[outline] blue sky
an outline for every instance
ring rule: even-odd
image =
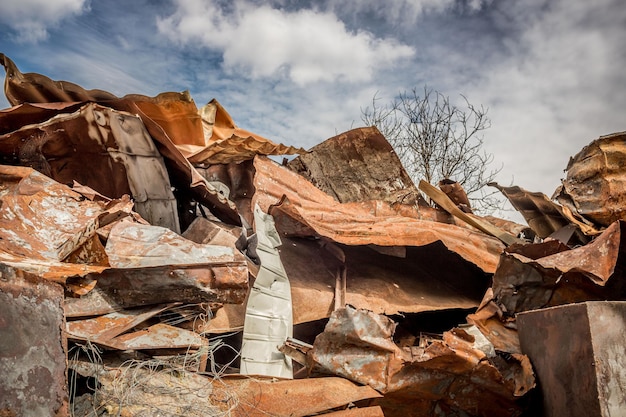
[[[340,132],[362,125],[360,109],[369,105],[375,93],[385,103],[402,91],[427,85],[457,100],[464,93],[472,103],[487,106],[493,126],[484,133],[486,151],[494,154],[494,168],[503,165],[497,181],[551,194],[558,185],[569,158],[598,136],[626,129],[626,6],[622,0],[381,0],[269,1],[240,0],[218,1],[190,0],[1,0],[0,5],[0,50],[14,60],[22,72],[33,72],[122,95],[133,93],[155,95],[161,92],[189,90],[199,107],[216,97],[241,127],[282,143],[308,148]],[[9,107],[5,97],[0,97],[0,108]]]

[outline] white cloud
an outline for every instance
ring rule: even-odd
[[[511,17],[534,15],[533,19],[511,22],[520,29],[519,37],[508,42],[508,54],[496,56],[483,67],[485,71],[474,89],[470,92],[471,98],[490,106],[493,126],[486,135],[488,147],[505,166],[500,178],[502,183],[508,183],[514,175],[518,185],[550,195],[558,185],[569,158],[598,136],[626,129],[626,125],[619,109],[626,108],[626,98],[621,91],[626,82],[626,75],[624,71],[626,35],[626,11],[617,1],[603,0],[601,4],[580,0],[551,2],[534,11],[512,10]]]
[[[215,5],[199,1],[179,0],[176,14],[157,20],[158,30],[173,40],[185,44],[196,42],[206,47],[223,51],[223,65],[225,70],[241,72],[255,78],[285,75],[298,85],[305,85],[321,81],[332,81],[339,80],[355,82],[370,80],[377,70],[390,67],[398,61],[414,56],[414,49],[393,39],[379,39],[367,31],[350,32],[340,20],[332,13],[309,10],[289,11],[274,9],[268,6],[256,6],[245,2],[234,3],[234,12],[226,13]]]
[[[4,1],[0,2],[0,21],[14,29],[17,33],[19,42],[35,42],[46,39],[48,34],[46,29],[57,24],[65,18],[72,15],[79,14],[85,10],[86,6],[86,0],[19,0],[15,1]]]

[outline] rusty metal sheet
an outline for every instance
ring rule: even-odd
[[[465,213],[472,213],[471,205],[467,195],[462,185],[456,181],[449,179],[444,179],[438,182],[438,186],[442,192],[446,194],[451,201],[462,211]]]
[[[67,298],[65,305],[67,314],[75,317],[88,315],[86,312],[99,311],[99,314],[143,305],[175,302],[192,303],[242,303],[248,291],[248,270],[246,264],[241,262],[228,262],[215,265],[208,264],[185,266],[168,265],[142,268],[108,269],[89,277],[97,281],[96,288],[80,298]]]
[[[225,410],[236,402],[235,408],[230,412],[233,417],[265,417],[269,415],[279,417],[302,417],[314,415],[366,399],[379,398],[381,395],[369,386],[359,386],[345,379],[333,377],[317,378],[294,380],[265,380],[253,378],[243,378],[224,377],[215,383],[212,395],[214,403],[222,403]],[[381,414],[369,414],[347,414],[347,416],[377,416]]]
[[[175,231],[180,231],[177,209],[164,161],[144,127],[142,120],[138,116],[89,103],[72,113],[60,114],[45,122],[35,125],[29,124],[16,131],[0,136],[0,153],[13,164],[30,166],[59,182],[67,184],[77,181],[94,189],[110,198],[119,198],[125,194],[132,194],[136,211],[151,223],[167,227]],[[89,159],[89,165],[84,165],[85,158]]]
[[[104,210],[104,205],[83,199],[81,195],[32,169],[23,167],[0,166],[0,197],[2,204],[0,208],[0,247],[3,252],[20,257],[61,261],[94,234],[99,224],[98,217]]]
[[[156,142],[162,156],[169,161],[168,167],[176,186],[191,192],[196,199],[204,204],[222,220],[235,224],[241,224],[235,205],[219,194],[218,190],[207,183],[184,156],[170,137],[169,133],[185,130],[182,123],[188,123],[191,119],[170,114],[168,108],[179,110],[192,101],[188,93],[163,93],[154,98],[140,95],[130,95],[120,99],[109,93],[98,90],[86,90],[75,84],[62,81],[54,81],[43,75],[31,73],[22,75],[13,62],[2,54],[0,60],[5,67],[7,74],[5,81],[5,94],[12,105],[27,103],[90,102],[99,102],[118,111],[124,111],[140,117],[149,133]],[[2,117],[23,117],[18,113],[2,113]],[[202,135],[201,126],[197,124],[196,135]],[[45,105],[32,107],[46,112]],[[13,122],[2,122],[1,124],[12,125]],[[200,122],[196,111],[195,120]]]
[[[162,323],[158,323],[145,329],[121,335],[107,341],[106,343],[100,340],[98,342],[110,347],[120,350],[140,350],[163,349],[175,349],[200,348],[204,346],[208,346],[208,340],[194,332]]]
[[[384,415],[381,406],[373,406],[371,407],[355,408],[327,413],[324,414],[325,417],[384,417]]]
[[[469,309],[476,308],[491,279],[483,271],[445,248],[441,242],[419,247],[408,247],[406,258],[392,258],[366,247],[341,246],[346,262],[342,264],[318,242],[307,239],[282,237],[283,244],[280,249],[280,258],[290,279],[294,325],[329,317],[334,305],[336,274],[345,266],[347,278],[345,300],[348,304],[383,314],[414,313],[450,309]],[[221,333],[239,329],[243,326],[244,307],[240,305],[224,305],[208,323],[202,325],[199,331]]]
[[[71,102],[63,102],[61,103],[24,103],[5,109],[0,109],[0,135],[15,131],[26,125],[33,124],[38,124],[46,121],[57,114],[74,112],[83,105],[83,103]],[[1,161],[7,156],[0,156]]]
[[[626,294],[626,283],[623,276],[622,236],[626,227],[625,222],[615,222],[593,241],[585,246],[559,252],[535,259],[529,258],[518,252],[504,253],[493,279],[494,294],[509,316],[519,312],[550,306],[596,299],[618,299]]]
[[[170,304],[166,305],[160,305],[131,310],[125,310],[87,319],[70,321],[66,322],[66,330],[69,338],[86,341],[99,342],[104,344],[111,343],[110,340],[114,338],[164,311],[172,307],[177,304]]]
[[[576,230],[576,242],[571,243],[585,244],[590,240],[581,230],[588,234],[594,234],[597,232],[588,225],[571,217],[566,215],[563,207],[550,200],[546,195],[540,192],[529,192],[518,186],[507,187],[501,186],[495,182],[488,185],[498,188],[511,204],[524,218],[532,230],[541,238],[546,238],[564,227],[570,225],[573,221],[580,230]]]
[[[390,144],[376,127],[365,127],[351,130],[326,140],[310,149],[308,153],[299,156],[288,163],[287,167],[306,178],[317,187],[341,203],[372,200],[381,200],[393,204],[415,205],[419,198],[419,193]]]
[[[64,417],[69,415],[66,364],[67,341],[64,332],[65,325],[62,306],[63,296],[63,288],[57,284],[49,282],[30,274],[0,264],[0,416],[25,416],[42,417],[49,416]]]
[[[487,272],[494,272],[499,255],[504,245],[496,239],[466,228],[420,219],[418,210],[394,207],[382,201],[347,203],[338,203],[332,197],[315,187],[304,178],[275,163],[264,157],[255,157],[255,200],[266,213],[271,206],[280,202],[280,208],[292,218],[305,221],[296,221],[319,235],[327,237],[339,243],[350,245],[362,245],[375,244],[381,246],[423,246],[441,240],[448,249],[458,254]]]
[[[626,357],[624,353],[624,336],[626,332],[626,302],[613,302],[596,301],[561,306],[520,313],[517,318],[522,349],[529,356],[535,367],[543,396],[543,409],[545,417],[570,416],[574,417],[593,416],[605,417],[623,415],[626,405]]]
[[[476,216],[472,216],[464,211],[442,191],[436,188],[422,179],[419,184],[419,189],[428,195],[429,198],[449,213],[479,230],[497,238],[507,245],[518,243],[523,243],[521,240],[507,232],[496,227],[492,224]]]
[[[255,155],[280,155],[306,153],[304,149],[275,143],[261,136],[236,126],[228,112],[214,99],[198,110],[202,123],[204,141],[200,144],[177,143],[178,148],[193,164],[225,164],[253,159]]]
[[[333,313],[323,333],[317,336],[313,348],[308,353],[311,368],[345,377],[359,383],[367,384],[384,394],[384,398],[374,401],[382,407],[386,416],[432,416],[437,407],[453,407],[471,416],[519,416],[523,410],[517,399],[534,387],[534,377],[527,358],[522,355],[487,357],[484,352],[474,345],[474,337],[460,328],[444,333],[443,340],[436,340],[424,347],[414,346],[401,349],[392,341],[395,325],[389,318],[363,310],[357,310],[349,306]],[[416,403],[423,405],[415,409]]]
[[[626,186],[624,182],[626,161],[626,132],[620,132],[600,137],[583,148],[580,152],[570,159],[566,169],[566,177],[562,182],[562,186],[556,198],[563,205],[568,207],[571,211],[596,224],[601,227],[606,227],[617,220],[626,220]]]
[[[111,266],[115,268],[138,268],[171,265],[216,265],[225,264],[246,266],[245,259],[243,255],[232,247],[203,244],[198,244],[184,238],[168,229],[162,227],[126,222],[119,222],[111,229],[106,246],[106,250]]]
[[[115,99],[116,96],[101,90],[86,90],[79,86],[73,83],[65,81],[54,81],[45,76],[34,73],[21,73],[13,61],[0,52],[0,63],[4,66],[6,73],[6,77],[4,85],[4,91],[8,101],[13,106],[26,102],[35,103],[64,102],[76,102],[106,100]]]

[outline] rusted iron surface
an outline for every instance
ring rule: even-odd
[[[33,73],[22,74],[13,61],[0,52],[0,63],[4,66],[6,73],[5,83],[4,88],[5,94],[10,104],[14,106],[26,102],[35,103],[68,102],[107,100],[116,98],[115,96],[107,92],[100,90],[86,90],[79,86],[73,83],[65,81],[54,81],[44,75]]]
[[[63,296],[62,287],[31,274],[19,271],[0,264],[0,416],[24,416],[43,417],[50,416],[65,417],[69,415],[66,367],[66,355],[67,343],[64,332],[65,323],[62,306]]]
[[[255,155],[280,155],[306,153],[304,149],[274,143],[268,139],[236,126],[232,118],[216,99],[214,99],[198,110],[202,122],[204,143],[200,146],[190,147],[185,144],[179,144],[178,146],[186,157],[194,164],[225,164],[253,159]]]
[[[125,194],[131,194],[134,198],[136,211],[152,223],[179,231],[177,210],[168,175],[163,160],[139,117],[125,112],[121,112],[89,102],[73,113],[63,114],[40,124],[29,125],[0,137],[0,153],[7,162],[31,167],[61,183],[70,184],[75,180],[111,198],[118,198]],[[86,157],[90,162],[88,168],[84,163]]]
[[[492,224],[481,219],[475,216],[471,216],[465,212],[453,201],[444,193],[425,181],[421,180],[419,184],[419,189],[425,193],[439,206],[454,216],[483,232],[487,234],[495,237],[502,241],[504,244],[509,245],[516,243],[523,243],[521,240],[507,232],[496,227]]]
[[[460,210],[466,213],[472,213],[471,205],[466,193],[461,184],[455,181],[448,179],[444,179],[438,182],[438,186],[448,197]]]
[[[104,344],[110,344],[111,339],[127,331],[173,306],[173,304],[168,305],[160,305],[132,310],[125,310],[87,319],[70,321],[66,323],[66,329],[68,337],[85,341],[101,342]]]
[[[310,416],[341,407],[362,400],[377,398],[382,396],[369,386],[359,386],[345,379],[332,377],[298,380],[266,380],[251,378],[224,378],[217,382],[212,395],[214,403],[224,403],[227,408],[230,402],[239,402],[231,412],[234,417],[264,417],[269,415],[279,417],[301,417]],[[347,414],[347,416],[377,416],[381,414],[369,414],[372,410],[368,410],[365,414]]]
[[[121,335],[109,340],[105,342],[99,340],[98,342],[120,350],[138,350],[161,349],[176,349],[199,348],[208,344],[208,340],[202,337],[195,332],[162,323],[158,323],[145,329]]]
[[[343,265],[319,243],[308,239],[282,237],[283,244],[280,249],[280,257],[290,281],[293,306],[293,322],[297,324],[327,318],[333,310],[336,275],[344,266],[346,271],[346,303],[359,308],[366,308],[381,314],[413,313],[451,309],[470,309],[476,307],[489,283],[489,277],[477,267],[467,262],[457,255],[449,251],[439,242],[424,246],[407,248],[407,258],[394,258],[379,253],[368,247],[355,247],[341,246],[346,260]],[[225,305],[212,320],[201,327],[206,331],[220,333],[237,329],[243,326],[244,307],[240,305]]]
[[[245,266],[244,255],[230,247],[194,243],[165,228],[154,226],[123,222],[118,222],[111,230],[107,242],[106,249],[111,266],[117,268],[138,268],[169,265],[216,265],[225,264],[236,265],[237,261],[241,266]]]
[[[624,353],[624,334],[626,334],[626,302],[609,302],[597,301],[555,307],[522,313],[517,316],[522,350],[530,357],[536,370],[544,401],[544,413],[545,417],[568,416],[600,416],[605,417],[622,415],[626,407],[626,357]]]
[[[302,177],[263,157],[256,157],[255,162],[256,173],[255,178],[256,193],[254,198],[264,211],[281,200],[280,208],[299,224],[303,224],[306,232],[314,230],[316,234],[327,237],[339,243],[350,245],[360,245],[375,244],[381,246],[421,246],[440,240],[452,251],[457,253],[487,272],[493,272],[503,245],[496,239],[468,229],[452,225],[419,219],[419,213],[414,210],[408,212],[380,201],[349,203],[338,203],[330,196],[316,188]]]
[[[568,216],[563,207],[550,200],[545,194],[538,192],[529,192],[517,186],[507,187],[501,186],[495,182],[488,185],[498,188],[511,204],[524,218],[532,230],[541,238],[546,238],[555,232],[567,226],[573,222],[585,233],[592,234],[596,232],[591,226],[581,221],[576,220],[572,216]],[[577,241],[574,243],[587,243],[590,239],[578,229],[576,235]]]
[[[626,294],[623,273],[622,237],[626,224],[622,222],[616,222],[592,242],[585,246],[570,250],[562,251],[535,259],[524,256],[524,251],[528,252],[533,247],[521,248],[517,252],[508,252],[504,253],[493,279],[494,294],[509,315],[519,312],[550,306],[595,299],[618,299]]]
[[[618,220],[626,220],[626,196],[624,183],[626,160],[626,132],[620,132],[598,138],[585,147],[576,155],[570,159],[566,169],[567,174],[557,195],[557,200],[563,205],[584,218],[600,226],[606,227]]]
[[[309,353],[312,368],[338,375],[373,387],[385,396],[378,402],[387,416],[430,416],[441,405],[462,410],[468,415],[493,416],[520,416],[522,409],[516,399],[534,387],[534,378],[530,364],[524,355],[488,358],[484,352],[473,345],[474,337],[459,328],[443,334],[443,340],[431,342],[427,347],[415,346],[401,349],[392,340],[395,324],[388,318],[365,311],[347,307],[333,313],[323,333],[317,336],[313,348]],[[424,406],[417,408],[407,405],[421,402]]]
[[[393,204],[416,204],[419,198],[419,193],[390,144],[375,127],[354,129],[331,138],[315,146],[306,154],[301,155],[287,164],[290,169],[300,174],[320,189],[342,203],[372,200],[381,200]]]

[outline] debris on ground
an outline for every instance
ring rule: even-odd
[[[528,222],[528,226],[474,213],[462,186],[449,178],[434,186],[422,181],[415,187],[386,138],[374,127],[357,128],[328,139],[308,150],[277,143],[239,127],[216,99],[198,109],[188,92],[120,96],[20,71],[12,60],[0,53],[6,73],[4,92],[12,107],[0,111],[0,416],[299,416],[358,417],[616,416],[626,407],[626,360],[623,337],[626,326],[625,203],[624,132],[598,138],[569,161],[566,177],[553,198],[517,187],[494,184]]]

